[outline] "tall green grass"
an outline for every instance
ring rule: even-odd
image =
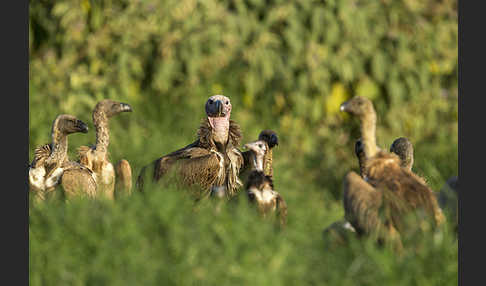
[[[76,200],[68,203],[56,202],[31,206],[29,231],[30,241],[30,285],[457,285],[457,241],[454,233],[449,232],[446,228],[434,236],[417,240],[407,248],[402,256],[398,256],[390,249],[378,247],[370,241],[351,240],[349,245],[337,245],[323,237],[322,230],[342,214],[340,204],[325,199],[315,190],[302,190],[298,196],[289,195],[293,192],[283,184],[278,184],[278,189],[286,198],[289,209],[288,226],[281,230],[273,221],[260,218],[255,208],[250,207],[243,195],[236,200],[219,206],[220,201],[210,200],[195,204],[183,190],[170,187],[163,190],[154,188],[113,202],[102,200]]]

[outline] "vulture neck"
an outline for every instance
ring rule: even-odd
[[[256,152],[251,152],[252,168],[252,170],[261,171],[263,172],[264,171],[263,166],[264,160],[264,156],[259,154],[254,153]]]
[[[97,152],[106,153],[109,143],[109,134],[108,119],[105,113],[101,111],[95,111],[93,114],[93,120],[96,131],[96,147],[95,147]]]
[[[221,151],[224,151],[226,145],[227,145],[229,137],[229,133],[230,125],[229,118],[222,117],[219,117],[215,118],[208,118],[212,126],[213,132],[212,133],[213,140],[216,144],[221,146],[223,150]]]
[[[58,129],[54,129],[52,133],[52,150],[50,155],[47,160],[47,163],[50,164],[54,162],[59,162],[61,163],[65,161],[67,157],[68,142],[67,135],[59,130]]]
[[[361,120],[361,134],[364,146],[364,152],[367,159],[375,156],[378,151],[378,148],[376,144],[376,114],[373,109],[373,112],[367,113]]]
[[[401,166],[409,171],[411,171],[412,170],[413,160],[414,159],[408,160],[405,158],[402,160],[402,162]]]
[[[272,149],[268,149],[268,150],[263,159],[264,163],[264,170],[263,170],[266,176],[267,175],[273,177],[273,158]]]

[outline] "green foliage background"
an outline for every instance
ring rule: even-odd
[[[50,285],[56,280],[68,285],[149,284],[164,280],[168,284],[262,284],[395,285],[457,285],[457,243],[446,239],[425,242],[424,250],[397,260],[390,254],[370,247],[345,249],[330,253],[323,249],[322,229],[343,215],[340,198],[342,178],[350,170],[357,170],[353,144],[359,136],[357,121],[339,112],[339,105],[354,94],[372,98],[378,114],[377,143],[386,150],[395,138],[406,135],[415,146],[415,171],[426,178],[434,190],[439,190],[446,179],[458,173],[457,88],[458,83],[457,0],[372,0],[286,1],[238,0],[96,1],[81,0],[57,1],[29,1],[29,40],[30,72],[29,85],[30,159],[36,146],[49,142],[52,121],[59,113],[71,113],[89,124],[90,133],[70,135],[70,157],[75,160],[74,151],[78,146],[94,143],[95,134],[90,115],[94,105],[105,97],[132,104],[134,112],[111,119],[111,160],[128,159],[136,176],[143,165],[194,140],[196,128],[204,114],[204,103],[211,94],[223,94],[231,98],[233,107],[232,118],[242,126],[245,142],[256,139],[260,130],[268,128],[278,131],[280,144],[275,151],[275,186],[289,204],[289,225],[283,234],[252,216],[253,212],[240,204],[216,217],[210,207],[199,210],[203,215],[196,214],[183,198],[168,192],[155,192],[147,197],[136,195],[117,204],[82,202],[67,205],[32,206],[30,210],[30,272],[32,285]]]

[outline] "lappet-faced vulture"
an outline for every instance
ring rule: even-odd
[[[98,194],[108,199],[114,199],[115,195],[115,169],[109,160],[108,155],[108,149],[110,137],[109,132],[109,118],[124,112],[132,112],[131,106],[127,104],[107,99],[98,102],[92,113],[93,123],[96,129],[96,144],[93,146],[82,146],[78,148],[78,158],[80,163],[90,169],[94,172],[98,188]],[[125,181],[131,181],[131,168],[127,161],[122,168],[116,169],[125,172],[118,175]]]
[[[239,125],[230,119],[232,108],[230,99],[223,95],[214,95],[209,98],[205,105],[206,118],[203,119],[197,132],[197,139],[192,143],[167,155],[162,156],[147,166],[143,167],[137,179],[137,189],[143,190],[145,181],[157,182],[163,178],[168,178],[162,181],[172,181],[172,177],[183,186],[195,187],[197,199],[209,196],[212,190],[221,190],[227,198],[234,196],[242,185],[239,175],[241,170],[245,167],[248,156],[247,152],[242,152],[238,149],[242,136]]]
[[[422,213],[426,216],[414,215],[416,224],[426,218],[431,220],[433,226],[437,226],[444,221],[444,217],[433,192],[420,178],[407,169],[402,167],[400,158],[396,155],[379,149],[376,144],[375,130],[376,126],[376,114],[372,102],[364,97],[357,96],[341,105],[341,110],[349,113],[359,118],[361,123],[361,137],[365,156],[364,173],[362,177],[353,172],[348,173],[344,180],[344,189],[343,200],[346,218],[356,230],[358,234],[374,234],[381,240],[396,242],[401,248],[400,234],[407,230],[405,218],[412,214]]]
[[[35,201],[40,201],[45,200],[47,193],[52,193],[61,182],[67,198],[71,197],[73,193],[72,185],[69,178],[71,173],[77,173],[78,177],[86,177],[86,183],[82,185],[76,185],[75,194],[83,194],[89,196],[93,196],[96,191],[96,185],[91,171],[87,168],[75,162],[70,161],[67,154],[68,146],[68,135],[75,133],[88,133],[88,128],[86,124],[74,116],[66,114],[61,114],[54,120],[51,131],[52,142],[36,148],[33,160],[29,166],[29,184],[31,193],[35,196]],[[74,183],[79,182],[76,179]]]

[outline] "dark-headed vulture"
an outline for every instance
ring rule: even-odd
[[[264,174],[264,158],[269,149],[267,142],[263,140],[260,140],[248,143],[244,145],[250,152],[250,157],[251,167],[246,184],[246,191],[249,202],[256,204],[260,213],[265,217],[274,212],[278,218],[282,227],[286,225],[287,211],[287,204],[280,194],[274,190],[274,186],[272,176]]]

